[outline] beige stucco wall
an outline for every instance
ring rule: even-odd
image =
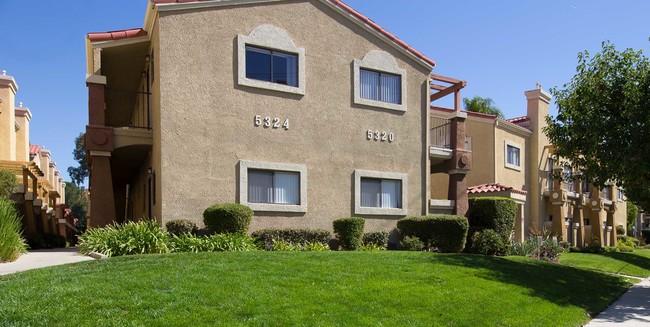
[[[482,184],[495,182],[495,130],[494,121],[472,117],[470,116],[466,121],[466,132],[467,136],[472,138],[472,169],[467,176],[467,183],[468,187]]]
[[[495,128],[495,140],[493,153],[495,158],[495,181],[499,183],[519,189],[527,190],[526,176],[527,170],[526,164],[527,160],[527,138],[517,134],[516,134],[499,126]],[[520,148],[520,168],[517,169],[506,166],[506,141],[511,144]]]
[[[15,94],[11,87],[7,86],[0,86],[0,99],[2,99],[0,106],[0,141],[0,160],[16,160],[16,141],[15,118]],[[7,78],[9,77],[5,76],[3,77]]]
[[[154,140],[160,130],[160,149],[154,144],[154,159],[160,152],[159,185],[162,206],[160,213],[163,221],[182,218],[201,221],[204,208],[216,203],[238,201],[238,161],[247,160],[308,165],[308,213],[257,213],[252,223],[252,230],[267,227],[296,227],[331,228],[332,220],[353,215],[353,175],[355,169],[359,169],[408,174],[408,215],[419,215],[425,213],[428,154],[425,144],[428,110],[426,101],[428,70],[416,65],[400,53],[318,2],[312,1],[236,7],[220,10],[196,10],[160,14],[160,41],[158,58],[160,83],[160,127],[154,125]],[[287,31],[297,46],[306,50],[306,94],[301,96],[237,86],[236,35],[247,35],[260,24],[271,24]],[[385,50],[396,58],[398,66],[407,71],[408,100],[406,113],[353,105],[352,72],[353,60],[362,59],[370,50]],[[290,119],[290,130],[254,127],[254,115]],[[366,221],[366,230],[393,228],[399,217],[370,217]],[[367,141],[365,132],[370,129],[395,133],[394,143]]]

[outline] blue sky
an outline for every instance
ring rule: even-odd
[[[650,18],[650,0],[609,1],[597,0],[514,0],[482,1],[385,0],[346,0],[347,3],[437,62],[434,73],[466,80],[468,85],[461,95],[491,97],[508,118],[525,114],[524,90],[533,89],[538,81],[547,89],[567,83],[575,72],[577,53],[584,50],[597,53],[603,40],[611,40],[619,50],[630,47],[650,52]],[[50,149],[64,177],[68,181],[67,167],[75,164],[72,155],[74,138],[85,129],[87,118],[87,90],[85,84],[85,63],[84,38],[86,33],[137,27],[142,27],[147,0],[76,0],[38,1],[0,0],[0,13],[5,27],[0,33],[0,67],[16,78],[19,88],[17,99],[33,111],[31,143],[44,145]]]

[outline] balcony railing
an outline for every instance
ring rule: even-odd
[[[151,129],[150,104],[150,93],[141,91],[137,91],[113,89],[106,88],[106,120],[108,126],[117,127],[125,127]]]
[[[430,145],[434,147],[444,148],[449,149],[451,148],[451,127],[450,120],[444,118],[432,116],[431,118],[430,139]]]

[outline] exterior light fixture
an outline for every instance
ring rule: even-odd
[[[580,227],[580,223],[575,223],[574,225],[574,229],[578,229]]]
[[[148,55],[145,56],[145,61],[148,62],[150,62],[150,56]]]
[[[613,228],[612,226],[607,226],[607,231],[610,232],[614,229]]]
[[[147,171],[148,174],[151,175],[153,174],[153,169],[152,168],[148,168]]]

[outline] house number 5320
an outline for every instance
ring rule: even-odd
[[[371,130],[368,130],[366,136],[368,140],[372,140],[391,143],[393,142],[395,138],[394,133],[390,132],[381,131],[375,130],[376,131]]]
[[[288,118],[283,120],[277,117],[271,118],[273,117],[263,117],[257,114],[254,118],[254,125],[257,127],[262,126],[266,128],[272,128],[274,129],[283,128],[286,130],[290,129],[289,128],[289,120]]]

